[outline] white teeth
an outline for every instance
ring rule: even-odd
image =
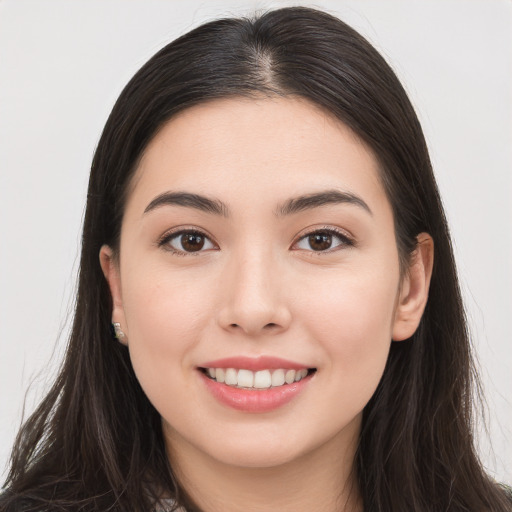
[[[248,388],[253,387],[254,381],[254,374],[251,370],[240,369],[238,372],[238,386],[240,387],[244,387]]]
[[[295,380],[296,371],[294,370],[288,370],[285,375],[285,382],[288,384],[290,384],[294,382]]]
[[[238,383],[238,379],[237,370],[236,370],[232,368],[228,368],[225,373],[225,383],[228,385],[235,385],[235,387]]]
[[[284,370],[280,369],[276,370],[272,373],[271,382],[272,387],[281,386],[285,383],[285,374]]]
[[[308,370],[305,368],[298,370],[290,369],[262,370],[255,372],[246,369],[222,368],[207,368],[206,372],[209,377],[220,383],[224,383],[227,385],[242,388],[265,389],[272,387],[277,387],[300,381],[308,375]]]
[[[258,389],[263,389],[272,387],[271,386],[271,375],[269,370],[262,370],[264,371],[259,371],[255,373],[254,380],[254,387]]]

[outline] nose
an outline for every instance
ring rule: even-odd
[[[222,303],[218,316],[218,323],[224,329],[236,333],[243,333],[250,336],[255,336],[280,333],[288,329],[291,321],[291,313],[284,297],[282,276],[276,263],[269,254],[265,257],[252,254],[249,258],[234,258],[224,273],[222,284]]]

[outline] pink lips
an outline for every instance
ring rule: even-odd
[[[293,400],[311,382],[312,374],[297,382],[267,389],[243,389],[220,383],[206,376],[203,372],[199,372],[200,377],[208,390],[220,403],[234,409],[250,413],[260,413],[269,412],[279,408]],[[308,367],[302,364],[274,357],[262,356],[257,358],[235,357],[220,359],[203,363],[199,368],[228,368],[245,369],[253,371],[279,369],[291,369],[300,370]]]
[[[228,368],[245,369],[253,371],[256,371],[268,369],[293,369],[298,370],[308,368],[308,366],[295,362],[275,357],[267,356],[262,356],[254,358],[241,356],[237,357],[233,357],[220,359],[203,363],[199,367],[206,368]]]

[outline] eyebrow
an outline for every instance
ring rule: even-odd
[[[365,201],[361,198],[351,193],[333,189],[309,194],[289,199],[282,205],[278,207],[275,213],[279,217],[288,215],[323,206],[337,204],[348,204],[357,206],[361,208],[371,215],[373,215],[371,210]]]
[[[167,205],[173,205],[192,208],[217,215],[229,217],[229,209],[221,200],[212,199],[202,195],[185,192],[165,192],[153,199],[144,210],[145,214],[157,208]]]
[[[278,206],[274,212],[277,217],[281,217],[291,215],[299,212],[316,208],[323,206],[337,204],[350,204],[361,208],[371,215],[373,215],[372,211],[364,200],[357,196],[351,193],[334,189],[304,195],[289,199],[283,204]],[[185,192],[165,192],[154,198],[145,209],[143,213],[147,213],[157,208],[167,205],[171,205],[192,208],[209,213],[225,217],[230,217],[230,212],[228,206],[220,200],[197,194]]]

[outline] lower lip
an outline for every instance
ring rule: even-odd
[[[255,389],[243,389],[230,386],[216,381],[208,377],[200,371],[200,374],[207,388],[218,401],[234,409],[251,413],[262,413],[275,410],[283,406],[291,401],[307,386],[311,379],[311,374],[297,382],[273,388],[263,389],[259,390]]]

